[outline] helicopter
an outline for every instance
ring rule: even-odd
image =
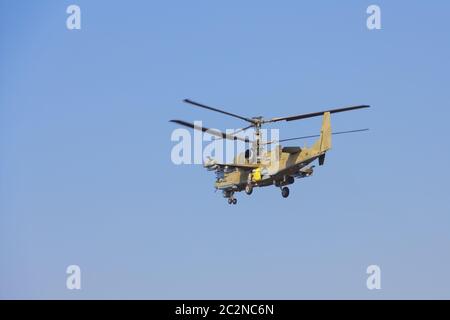
[[[250,124],[245,127],[235,131],[231,134],[197,125],[183,120],[170,120],[170,122],[204,132],[208,133],[221,139],[238,140],[251,144],[250,148],[237,155],[231,163],[222,163],[209,157],[204,163],[204,167],[209,171],[216,171],[215,189],[220,191],[230,204],[237,204],[235,193],[243,191],[248,195],[252,194],[254,188],[259,187],[274,186],[280,188],[282,197],[287,198],[290,192],[288,186],[294,183],[296,179],[304,178],[312,176],[315,166],[311,164],[317,159],[319,166],[324,165],[326,152],[331,149],[333,135],[367,131],[369,128],[336,132],[332,132],[331,125],[331,114],[367,108],[370,105],[358,105],[290,116],[265,119],[260,116],[251,118],[242,116],[202,104],[189,99],[185,99],[182,101],[193,106],[209,110],[242,120]],[[289,122],[322,116],[322,123],[320,134],[283,139],[268,141],[262,141],[261,130],[263,125],[285,121]],[[310,138],[318,138],[310,147],[288,146],[283,147],[278,143]],[[254,129],[254,141],[236,134],[249,129]],[[267,146],[272,144],[276,145],[271,150],[267,150]]]

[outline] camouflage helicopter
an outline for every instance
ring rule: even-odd
[[[215,188],[221,191],[230,204],[236,204],[237,200],[233,194],[244,190],[247,195],[251,195],[255,187],[275,186],[280,188],[282,197],[286,199],[289,195],[289,190],[287,186],[294,183],[296,178],[303,178],[312,176],[315,165],[310,164],[317,160],[320,167],[324,164],[326,152],[331,149],[332,135],[366,131],[369,129],[363,129],[335,132],[331,131],[331,114],[366,108],[370,105],[360,105],[291,116],[268,119],[261,117],[248,118],[199,103],[185,98],[183,102],[198,107],[230,116],[250,123],[251,124],[230,134],[200,126],[181,120],[169,120],[171,122],[208,133],[221,139],[238,140],[251,144],[251,147],[235,157],[232,163],[222,163],[210,158],[204,162],[204,167],[209,171],[215,171],[216,175]],[[261,125],[283,121],[292,121],[310,118],[319,116],[323,117],[320,134],[270,141],[261,141]],[[287,146],[283,147],[278,143],[309,138],[318,138],[311,147]],[[254,140],[236,135],[251,128],[254,128]],[[264,147],[271,144],[275,144],[274,148],[268,152]]]

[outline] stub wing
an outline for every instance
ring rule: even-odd
[[[259,165],[255,164],[246,164],[226,163],[220,163],[213,159],[210,159],[204,163],[204,167],[208,170],[211,171],[218,170],[222,170],[228,168],[236,168],[246,170],[252,170],[259,167]]]

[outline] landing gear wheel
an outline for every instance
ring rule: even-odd
[[[233,199],[232,198],[228,198],[228,204],[232,204],[233,203]]]
[[[283,198],[287,198],[289,195],[289,189],[288,187],[284,187],[281,189],[281,193]]]
[[[250,185],[246,185],[245,187],[245,191],[247,195],[251,195],[253,191],[253,187]]]
[[[233,200],[232,198],[232,203],[235,205],[237,203],[237,199],[235,197]]]

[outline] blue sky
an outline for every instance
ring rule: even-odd
[[[136,299],[219,298],[291,299],[312,298],[450,298],[450,207],[448,202],[449,160],[448,126],[450,93],[448,2],[372,1],[285,1],[277,4],[267,1],[33,1],[0,0],[0,297],[45,299],[114,298]],[[291,196],[284,200],[276,188],[257,189],[252,196],[238,194],[238,205],[230,206],[213,188],[214,176],[199,166],[174,166],[170,159],[172,130],[176,128],[168,119],[202,120],[205,125],[222,129],[243,126],[235,119],[190,107],[180,102],[186,97],[247,116],[283,116],[354,104],[370,104],[372,109],[331,116],[334,131],[370,127],[371,132],[335,137],[325,165],[317,169],[313,178],[299,180],[291,188]],[[282,137],[315,134],[320,128],[320,118],[280,125]],[[374,2],[382,8],[382,30],[369,31],[366,27],[366,8]],[[66,27],[66,6],[76,3],[82,11],[82,30],[69,31]],[[82,269],[82,290],[66,290],[66,268],[73,263]],[[366,289],[366,268],[373,263],[382,267],[381,290]]]

